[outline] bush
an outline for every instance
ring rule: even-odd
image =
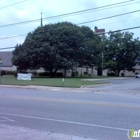
[[[63,73],[61,72],[57,72],[56,75],[56,77],[63,77]]]
[[[14,77],[17,77],[17,72],[14,72]]]
[[[31,73],[34,75],[32,76],[38,76],[38,73],[36,72]]]
[[[84,72],[84,75],[88,75],[88,73],[86,72]]]
[[[72,77],[78,76],[78,72],[76,71],[77,72],[72,72]]]
[[[2,70],[1,71],[1,76],[6,75],[6,71]]]
[[[6,75],[14,75],[14,71],[6,71]]]
[[[124,75],[124,73],[121,73],[122,78]]]
[[[37,74],[39,75],[37,76],[50,76],[50,72],[41,72]]]
[[[50,72],[39,72],[41,73],[37,73],[39,74],[34,76],[35,77],[44,77],[42,76],[46,77],[50,77],[51,76]],[[55,76],[56,77],[63,77],[63,73],[61,72],[57,72]]]
[[[14,75],[15,71],[11,71],[1,70],[1,76],[6,75]]]
[[[107,76],[116,76],[116,73],[107,73]]]

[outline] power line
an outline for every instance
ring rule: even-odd
[[[94,34],[94,36],[96,36],[106,34],[118,32],[130,30],[140,28],[140,26],[135,26],[137,27],[132,27],[118,30],[112,31],[107,32],[99,34]],[[15,45],[14,47],[10,47],[0,48],[0,50],[9,49],[15,48]],[[92,36],[88,36],[86,37],[90,37]],[[40,43],[35,43],[38,44]],[[64,40],[63,39],[63,41],[64,41]]]
[[[78,25],[85,24],[98,21],[107,19],[116,17],[125,15],[133,13],[140,12],[140,10],[136,10],[136,11],[129,12],[117,15],[112,16],[99,19],[98,19],[91,21],[89,21],[76,24]],[[0,40],[11,38],[17,37],[20,36],[24,36],[28,34],[22,34],[20,35],[12,36],[0,38]],[[41,31],[40,33],[44,32],[45,31]],[[0,27],[1,27],[1,26],[0,25]]]
[[[56,16],[53,16],[49,18],[58,18],[59,17],[69,16],[69,15],[72,15],[73,16],[73,14],[75,15],[75,14],[82,14],[86,12],[93,11],[94,10],[94,11],[97,11],[97,10],[105,10],[101,8],[104,8],[107,9],[107,7],[109,7],[112,8],[111,6],[119,5],[119,6],[124,6],[124,5],[120,5],[120,4],[123,4],[123,3],[128,3],[128,2],[131,2],[135,0],[125,1],[124,2],[120,2],[120,3],[114,3],[115,4],[105,5],[106,6],[96,7],[96,8],[90,8],[91,9],[81,10],[81,11],[72,12],[72,13],[66,13],[66,14],[56,15]],[[48,19],[49,17],[43,19]],[[135,3],[139,3],[139,2],[135,2]],[[130,3],[130,4],[134,4],[134,3]],[[125,4],[126,6],[127,4]],[[114,8],[114,7],[113,8]]]
[[[14,47],[7,47],[5,48],[0,48],[0,50],[11,49],[12,48],[16,48]]]
[[[133,19],[124,20],[116,22],[111,22],[103,24],[98,24],[98,26],[105,25],[109,25],[114,24],[118,23],[117,24],[128,21],[133,21],[131,20],[135,21],[133,20],[139,20],[140,18],[131,18]]]
[[[13,38],[21,36],[26,36],[28,34],[22,34],[20,35],[16,35],[4,37],[0,38],[0,40],[9,39],[9,38]]]
[[[0,38],[0,40],[5,40],[6,39],[18,37],[22,36],[26,36],[28,34],[22,34],[20,35],[16,35],[4,37]],[[127,19],[129,20],[118,21],[120,22],[114,22],[103,24],[97,24],[101,26],[102,25],[109,25],[119,23],[125,22],[130,20],[131,19]],[[132,18],[131,20],[133,20],[134,21],[135,20],[139,20],[140,18]],[[45,32],[44,30],[43,32]],[[41,33],[42,33],[42,32],[41,31]]]
[[[90,21],[79,23],[77,25],[85,24],[97,21],[104,20],[112,18],[121,16],[134,13],[139,12],[140,12],[140,10],[135,10],[137,11],[133,11],[129,12],[116,15],[103,18]]]
[[[105,34],[118,32],[130,30],[140,28],[140,26],[135,26],[137,27],[133,27],[122,29],[114,31],[104,32],[106,33],[97,34],[100,35]]]
[[[92,12],[104,10],[114,8],[123,6],[130,5],[138,3],[140,3],[140,1],[132,3],[130,3],[117,6],[115,6],[108,8],[107,7],[102,9],[95,9],[94,11],[92,10],[82,12],[73,14],[67,15],[62,16],[62,17],[66,17],[78,15],[87,13]],[[56,19],[61,17],[61,16],[59,17],[55,16],[57,17],[53,17],[50,19]],[[44,18],[43,20],[47,19],[48,18]]]
[[[126,1],[118,3],[107,5],[99,7],[93,8],[88,9],[74,12],[63,14],[49,17],[43,18],[42,17],[43,20],[50,19],[58,18],[66,16],[75,14],[82,13],[93,10],[101,9],[102,8],[109,7],[115,5],[117,5],[130,2],[135,0],[128,0],[130,1]],[[34,22],[40,21],[40,19],[36,19],[32,20],[21,22],[4,25],[1,25],[0,28],[9,26],[13,26],[16,25],[29,23]]]
[[[28,0],[23,0],[25,1],[22,1],[9,5],[2,7],[0,7],[0,9],[2,9],[12,6],[16,5],[20,3],[22,3]]]

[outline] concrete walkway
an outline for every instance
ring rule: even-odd
[[[0,124],[0,140],[96,140],[94,139],[81,137],[70,135],[58,133],[50,132],[40,131],[32,129],[21,127],[11,126],[3,124]]]
[[[56,87],[42,86],[36,86],[32,85],[26,86],[12,85],[0,85],[0,87],[11,88],[17,88],[30,89],[43,90],[56,91],[60,91],[75,92],[86,92],[87,90],[88,89],[90,88],[85,89],[87,88],[74,88],[60,87]]]

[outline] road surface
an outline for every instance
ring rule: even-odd
[[[6,125],[25,127],[39,130],[44,131],[48,131],[66,134],[84,137],[92,138],[96,140],[127,140],[127,131],[133,128],[136,130],[140,130],[140,95],[139,97],[140,89],[140,79],[133,79],[119,80],[113,80],[111,85],[105,86],[101,86],[93,87],[88,89],[84,92],[64,91],[60,91],[42,90],[32,89],[12,88],[0,87],[0,124],[8,124]]]

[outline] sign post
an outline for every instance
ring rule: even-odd
[[[64,87],[64,81],[65,81],[63,77],[62,79],[63,85]]]

